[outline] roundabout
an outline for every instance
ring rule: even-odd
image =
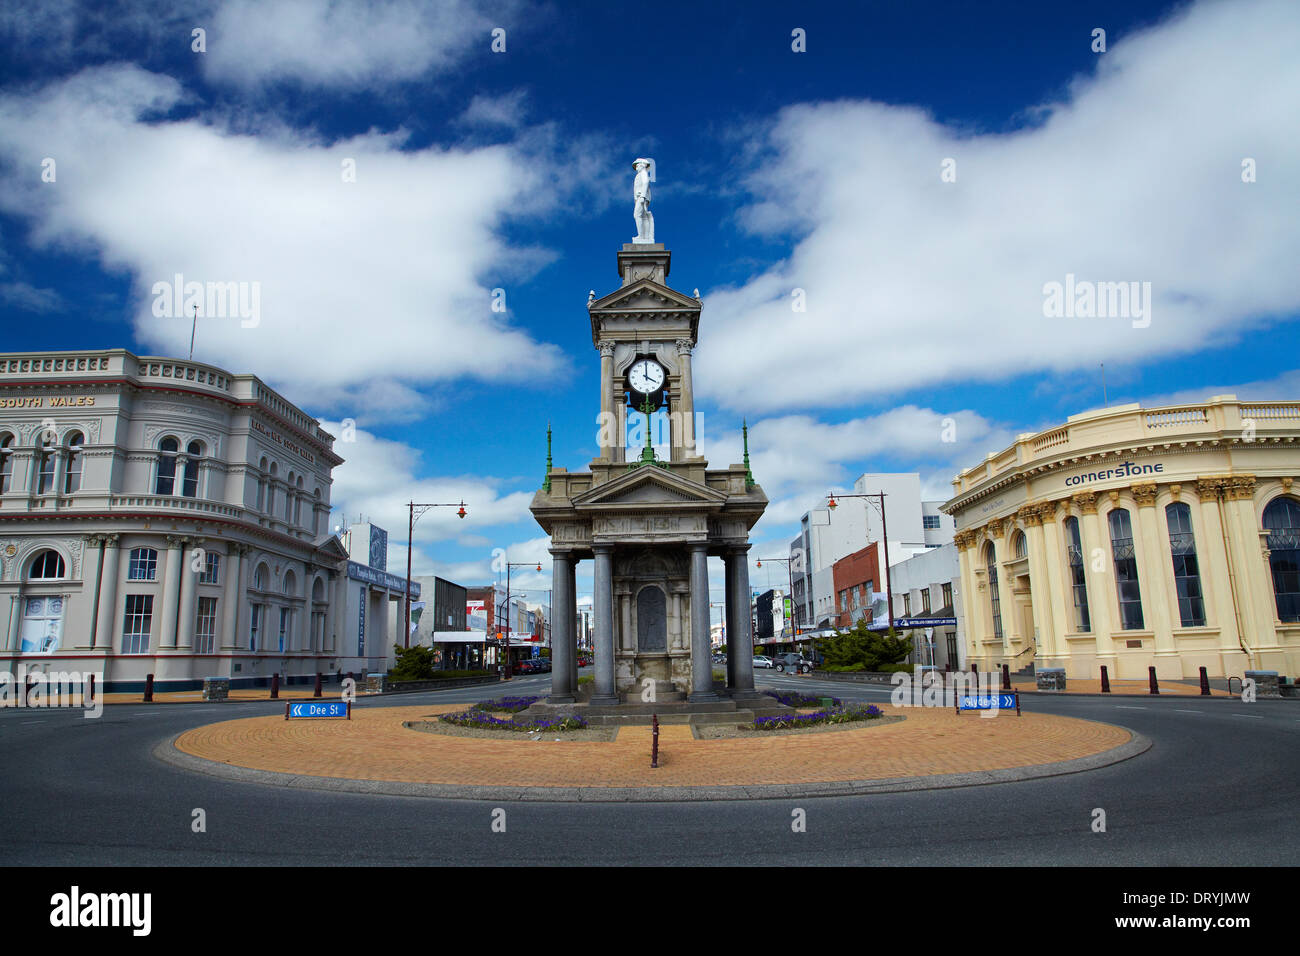
[[[356,709],[352,721],[285,721],[282,716],[252,717],[198,726],[159,743],[154,756],[187,770],[244,782],[293,788],[458,799],[570,802],[661,802],[845,795],[941,789],[1051,777],[1105,767],[1145,752],[1151,744],[1146,737],[1114,725],[1086,719],[1037,713],[988,719],[943,708],[886,708],[887,716],[905,719],[834,726],[835,732],[766,733],[753,730],[711,740],[685,724],[660,726],[658,769],[650,766],[651,731],[643,726],[620,727],[610,740],[565,739],[563,734],[513,734],[508,738],[422,732],[417,728],[458,707],[422,705]]]

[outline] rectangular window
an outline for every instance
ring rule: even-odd
[[[278,649],[282,652],[291,648],[286,648],[286,636],[288,631],[290,610],[287,608],[280,609],[280,617],[278,637],[279,637],[279,645]]]
[[[1069,540],[1067,552],[1074,606],[1076,613],[1076,626],[1079,633],[1090,633],[1090,618],[1087,597],[1087,590],[1078,520],[1072,516],[1066,520],[1066,529]]]
[[[911,616],[911,596],[909,592],[903,596],[904,604],[904,616]]]
[[[942,592],[943,606],[946,608],[950,608],[954,606],[953,601],[952,586],[950,583],[946,583],[941,586]],[[953,639],[955,640],[955,635]]]
[[[158,553],[155,549],[143,548],[138,548],[131,550],[128,567],[128,580],[152,581],[156,579],[156,574]]]
[[[122,652],[130,654],[148,653],[152,615],[152,595],[126,595],[123,634]]]
[[[258,635],[261,616],[261,606],[255,604],[250,606],[251,617],[250,630],[250,651],[256,652],[258,649]]]
[[[1122,629],[1131,630],[1144,628],[1144,622],[1134,545],[1128,512],[1123,509],[1115,509],[1108,516],[1116,581],[1116,585]]]
[[[937,515],[923,515],[923,528],[929,530],[936,530],[940,528],[941,518]]]
[[[1204,602],[1199,580],[1199,572],[1189,506],[1179,501],[1166,507],[1166,514],[1181,623],[1182,627],[1205,626]]]
[[[928,588],[921,591],[922,609],[922,613],[929,613],[931,610],[930,591]]]
[[[40,460],[38,494],[46,494],[52,491],[54,485],[55,459],[54,452],[42,452]]]
[[[216,623],[217,597],[199,597],[198,602],[195,631],[195,640],[194,653],[199,654],[212,654],[214,651]]]
[[[204,569],[201,573],[199,579],[199,584],[219,584],[220,554],[209,551],[205,553],[205,564]]]
[[[946,637],[947,651],[947,663],[951,665],[954,670],[958,667],[959,663],[957,644],[957,640],[955,632],[949,632]]]

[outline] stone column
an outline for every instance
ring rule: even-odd
[[[113,645],[114,624],[116,619],[116,600],[119,571],[120,548],[118,534],[105,535],[105,548],[100,577],[101,583],[94,643],[94,649],[111,649]]]
[[[1172,576],[1172,556],[1169,551],[1167,534],[1161,535],[1155,506],[1157,490],[1155,483],[1133,484],[1132,491],[1136,505],[1138,528],[1135,532],[1135,539],[1140,535],[1141,547],[1138,551],[1139,577],[1148,591],[1143,596],[1144,608],[1150,606],[1152,616],[1143,623],[1154,632],[1155,660],[1158,676],[1173,679],[1184,677],[1172,631],[1171,599],[1168,581]]]
[[[1260,654],[1261,649],[1278,647],[1278,640],[1275,627],[1276,605],[1272,591],[1272,576],[1270,564],[1264,557],[1264,543],[1261,537],[1261,520],[1254,503],[1256,480],[1254,475],[1235,475],[1224,479],[1224,509],[1229,546],[1232,550],[1236,597],[1247,639],[1246,644],[1255,659],[1249,663],[1254,667],[1265,666]]]
[[[10,595],[10,615],[5,640],[4,649],[9,652],[17,652],[20,643],[19,636],[23,607],[23,596],[20,590]]]
[[[85,565],[83,565],[83,580],[93,587],[93,603],[90,610],[90,628],[79,637],[83,640],[75,646],[79,648],[89,649],[94,647],[98,621],[98,603],[102,587],[102,580],[101,576],[104,556],[103,535],[87,535]],[[94,568],[92,572],[89,566],[92,553],[94,558]]]
[[[1064,635],[1077,630],[1074,615],[1072,581],[1067,575],[1067,551],[1057,518],[1058,502],[1049,502],[1039,506],[1044,541],[1047,595],[1052,611],[1053,629],[1046,643],[1055,666],[1063,666],[1070,650]]]
[[[712,690],[712,666],[710,650],[710,606],[707,564],[707,545],[703,543],[689,545],[690,557],[690,633],[692,688],[689,697],[691,701],[717,700],[719,696]]]
[[[682,456],[693,457],[697,454],[695,445],[696,439],[694,432],[694,414],[692,368],[692,345],[688,339],[678,339],[676,343],[681,374],[681,393],[678,403],[678,408],[680,415]]]
[[[183,572],[182,564],[184,559],[184,540],[178,537],[167,536],[168,546],[161,597],[159,638],[157,648],[172,648],[176,646],[177,617],[178,596]]]
[[[202,547],[203,539],[191,539],[182,555],[182,572],[177,632],[177,647],[182,648],[191,648],[193,643],[197,589],[197,580],[205,563],[201,562],[199,572],[194,571],[191,563],[194,559],[193,550]]]
[[[626,458],[627,406],[624,402],[618,401],[614,410],[616,430],[615,445],[612,451],[612,457],[615,462],[624,462]]]
[[[733,588],[729,593],[729,600],[734,603],[733,620],[736,628],[735,655],[735,692],[732,696],[749,697],[757,696],[754,688],[753,665],[753,646],[752,623],[750,612],[750,597],[749,574],[747,554],[750,548],[749,544],[733,547],[727,557],[733,566]]]
[[[1080,513],[1079,519],[1092,632],[1095,636],[1095,651],[1099,664],[1107,664],[1112,676],[1118,676],[1113,643],[1114,625],[1118,611],[1117,589],[1108,535],[1103,535],[1097,511],[1095,492],[1082,492],[1074,495],[1073,500]],[[1099,549],[1102,553],[1104,568],[1100,571],[1093,571],[1094,553]]]
[[[601,705],[618,704],[618,699],[615,688],[615,652],[613,620],[613,548],[609,545],[595,545],[594,549],[593,611],[594,641],[596,660],[595,688],[591,700],[592,704]]]
[[[333,635],[337,612],[334,598],[335,578],[331,575],[326,577],[325,592],[325,605],[323,630],[318,651],[323,654],[333,653]]]
[[[222,625],[220,647],[224,649],[237,647],[239,610],[242,603],[242,555],[246,549],[242,545],[234,544],[228,549],[225,562],[222,603]]]
[[[616,425],[616,419],[614,409],[613,374],[613,358],[615,347],[613,342],[603,342],[599,347],[600,352],[601,386],[600,409],[601,415],[598,434],[607,435],[612,440]],[[612,444],[601,443],[598,449],[598,458],[613,458]]]
[[[576,571],[579,560],[576,556],[571,556],[568,573],[568,592],[570,596],[569,607],[569,619],[566,639],[566,645],[569,649],[570,688],[576,696],[578,685],[578,652],[577,631],[578,613],[577,608]],[[552,649],[555,645],[555,629],[553,621],[551,627],[551,637]]]
[[[1046,553],[1046,544],[1039,506],[1031,506],[1025,510],[1024,518],[1026,527],[1030,573],[1030,598],[1034,625],[1037,635],[1035,658],[1038,663],[1042,663],[1038,650],[1042,649],[1044,657],[1051,657],[1054,645],[1053,635],[1054,623],[1051,589],[1047,576],[1047,563],[1050,559]]]
[[[736,639],[737,630],[735,625],[734,604],[733,596],[735,584],[734,564],[729,553],[724,555],[724,606],[723,617],[725,641],[727,647],[726,682],[728,690],[734,690],[736,686],[736,662],[737,658]]]
[[[547,699],[549,703],[573,703],[575,688],[572,676],[571,644],[567,636],[573,629],[574,604],[572,558],[569,550],[552,550],[553,562],[552,683],[551,693]]]
[[[631,587],[625,584],[619,587],[616,592],[619,618],[620,622],[619,635],[619,646],[621,650],[631,653],[635,651],[635,644],[632,626],[631,603]]]

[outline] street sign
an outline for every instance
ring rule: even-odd
[[[956,711],[971,710],[1015,710],[1020,717],[1020,709],[1018,692],[989,695],[958,695]]]
[[[350,720],[351,702],[340,700],[323,701],[317,700],[287,702],[285,719],[296,718],[345,718]]]

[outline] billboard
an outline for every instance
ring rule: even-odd
[[[370,529],[369,556],[368,563],[370,567],[386,571],[387,547],[388,535],[386,531],[371,524]]]
[[[466,616],[468,629],[474,631],[486,631],[487,625],[486,601],[482,600],[466,601]]]

